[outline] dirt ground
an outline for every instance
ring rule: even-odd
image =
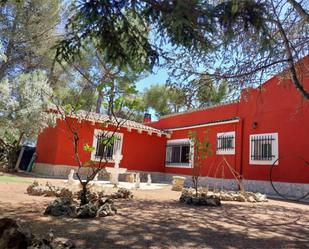
[[[50,217],[42,215],[46,205],[54,199],[50,197],[38,197],[26,195],[26,187],[35,179],[31,177],[23,177],[20,181],[6,182],[0,181],[0,216],[17,217],[22,223],[30,225],[34,233],[40,236],[45,236],[52,229],[56,237],[66,238],[75,242],[78,248],[162,248],[309,248],[309,205],[276,200],[270,200],[269,202],[256,204],[232,202],[223,202],[221,207],[196,207],[178,203],[180,193],[171,191],[169,187],[159,190],[145,190],[133,191],[135,198],[131,200],[117,200],[118,215],[102,218],[79,220],[75,219]],[[64,186],[63,180],[41,178],[37,179],[41,184],[49,181],[55,185]]]

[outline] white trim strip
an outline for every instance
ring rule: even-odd
[[[189,138],[184,138],[186,139],[179,139],[167,140],[167,144],[170,145],[174,145],[186,143],[190,144],[190,142],[191,142]]]
[[[224,121],[218,122],[209,123],[197,125],[190,126],[177,128],[167,129],[165,130],[167,131],[171,131],[184,130],[188,129],[204,127],[209,126],[219,125],[223,124],[236,123],[240,121],[239,119],[235,119],[235,120]]]
[[[189,164],[165,164],[165,167],[170,168],[192,168],[191,163],[187,163]]]

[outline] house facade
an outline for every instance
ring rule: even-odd
[[[150,172],[162,180],[170,180],[172,175],[182,175],[187,176],[189,181],[192,172],[192,145],[188,137],[189,131],[195,131],[202,138],[207,130],[213,153],[204,161],[201,171],[202,179],[201,184],[217,184],[231,189],[236,188],[235,175],[241,176],[247,189],[271,194],[275,193],[271,185],[270,180],[280,193],[297,196],[301,196],[309,191],[309,102],[303,99],[290,80],[274,76],[258,88],[250,88],[242,91],[240,100],[165,116],[154,122],[149,122],[142,124],[129,121],[117,130],[118,139],[113,146],[113,151],[105,152],[112,158],[112,153],[120,153],[124,156],[119,166],[132,171]],[[44,174],[55,175],[66,175],[69,169],[77,166],[74,156],[73,148],[65,127],[64,121],[58,120],[56,127],[47,129],[39,135],[37,146],[37,159],[34,171]],[[92,118],[82,119],[79,124],[80,134],[80,153],[82,161],[95,160],[96,153],[100,154],[97,140],[98,134],[104,130],[113,130],[113,125],[103,129],[101,124],[106,117],[99,114],[92,114],[97,116]],[[301,73],[301,78],[305,88],[309,90],[309,57],[305,57]],[[92,144],[97,150],[90,153],[83,151],[82,144]],[[273,167],[271,178],[269,171]]]

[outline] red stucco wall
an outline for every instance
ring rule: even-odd
[[[265,83],[260,90],[251,90],[247,93],[243,93],[243,100],[240,105],[240,116],[244,117],[243,144],[243,159],[244,177],[247,179],[253,179],[264,180],[269,179],[269,166],[259,165],[249,165],[249,135],[257,133],[268,133],[277,132],[279,137],[279,162],[278,167],[274,168],[274,179],[278,181],[309,183],[309,167],[300,157],[309,162],[309,101],[303,99],[299,92],[295,88],[291,81],[287,80],[279,82],[279,78],[275,77]],[[309,80],[308,75],[302,81],[307,89],[309,89]],[[257,122],[257,128],[253,129],[252,126],[253,122]]]
[[[273,180],[278,181],[288,182],[309,183],[309,101],[304,99],[294,86],[291,81],[287,79],[283,80],[278,77],[273,77],[257,89],[247,89],[243,91],[240,102],[182,114],[168,117],[163,117],[161,120],[148,124],[153,127],[164,129],[192,125],[231,118],[236,116],[240,118],[240,122],[233,125],[236,132],[236,152],[235,156],[225,156],[230,164],[246,179],[259,180],[269,180],[270,165],[255,165],[249,164],[249,136],[253,134],[270,133],[278,133],[279,139],[279,162],[273,171]],[[209,138],[215,153],[216,139],[216,132],[232,131],[233,128],[231,124],[225,124],[193,129],[201,133],[204,129],[209,129]],[[214,176],[214,173],[208,171],[213,163],[218,165],[222,160],[222,156],[217,156],[213,155],[206,160],[202,173],[204,175]],[[300,78],[308,92],[309,90],[309,69],[302,66]],[[166,172],[186,174],[191,174],[192,169],[166,167]],[[187,137],[188,130],[174,131],[171,139],[183,138]],[[309,55],[303,61],[308,67],[309,63]],[[253,128],[252,123],[257,121],[257,127]],[[226,178],[232,177],[225,170]]]
[[[53,164],[55,163],[57,147],[58,147],[58,135],[57,130],[58,129],[49,127],[50,128],[46,128],[43,132],[39,134],[36,147],[37,158],[37,162]]]
[[[205,136],[204,132],[208,129],[208,137],[211,144],[211,148],[212,152],[204,162],[201,168],[201,175],[215,177],[221,177],[223,173],[225,178],[232,178],[232,174],[228,169],[226,163],[223,163],[223,157],[225,157],[228,162],[233,169],[237,169],[237,159],[235,155],[216,155],[216,147],[217,133],[222,132],[236,131],[238,123],[230,123],[232,124],[217,125],[205,127],[175,131],[174,131],[171,139],[175,139],[188,138],[188,134],[190,130],[192,131],[196,131],[199,136],[203,141],[204,135]],[[165,172],[170,173],[192,174],[192,168],[182,168],[166,167]],[[236,144],[238,144],[238,140],[241,138],[236,135]],[[220,169],[218,169],[218,164],[219,166]]]
[[[123,140],[122,149],[123,159],[120,164],[120,167],[124,167],[130,170],[139,170],[159,172],[164,172],[164,158],[165,150],[166,138],[165,136],[159,137],[155,134],[149,135],[144,131],[141,135],[135,130],[128,132],[126,128],[122,128],[116,132],[123,133]],[[45,163],[59,165],[68,165],[77,166],[77,163],[74,157],[74,152],[70,133],[65,122],[58,120],[56,128],[49,128],[41,133],[38,138],[37,151],[38,156],[37,161],[39,163]],[[91,154],[83,150],[83,145],[88,144],[92,146],[93,140],[94,129],[103,129],[100,124],[93,125],[89,122],[85,121],[78,123],[74,118],[67,121],[75,127],[78,127],[78,133],[80,138],[78,150],[81,161],[86,162],[90,160]],[[111,127],[107,129],[112,131],[115,128]]]
[[[278,133],[279,139],[279,163],[274,170],[274,181],[309,183],[309,166],[304,161],[309,162],[309,101],[303,99],[290,80],[281,80],[277,77],[273,77],[262,85],[260,89],[248,89],[242,92],[241,99],[238,103],[235,103],[187,113],[165,117],[156,122],[146,124],[159,129],[166,129],[186,126],[239,117],[239,123],[219,124],[210,126],[191,129],[173,131],[171,139],[187,138],[189,130],[195,130],[200,134],[207,129],[209,130],[209,137],[214,154],[206,160],[202,171],[202,175],[214,176],[232,178],[231,174],[225,165],[224,172],[216,170],[222,161],[223,155],[216,155],[216,137],[219,132],[236,131],[236,155],[224,155],[229,164],[246,179],[263,180],[269,180],[270,165],[249,165],[249,134]],[[124,158],[121,162],[121,167],[125,167],[131,170],[140,170],[181,174],[191,174],[193,169],[165,167],[165,156],[166,136],[160,137],[156,135],[138,134],[136,130],[129,132],[125,129],[119,129],[124,135],[122,150]],[[37,147],[38,158],[37,162],[61,165],[76,165],[73,153],[73,148],[63,121],[58,121],[57,128],[49,128],[39,135]],[[90,154],[83,151],[82,146],[87,143],[92,145],[94,128],[99,129],[100,125],[93,126],[90,122],[83,122],[78,125],[80,132],[80,153],[82,161],[90,160]],[[309,92],[309,72],[304,69],[301,79],[305,87]],[[257,127],[253,128],[252,123],[257,121]],[[309,66],[309,56],[304,61]]]
[[[234,103],[221,106],[208,108],[209,109],[195,111],[178,115],[171,115],[170,117],[166,117],[161,119],[157,122],[147,123],[147,125],[160,129],[167,129],[180,127],[193,125],[219,120],[225,119],[229,119],[232,117],[238,116],[239,112],[239,103]]]

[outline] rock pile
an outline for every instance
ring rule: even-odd
[[[110,195],[106,195],[104,191],[91,191],[88,189],[86,194],[89,202],[88,204],[80,206],[79,203],[82,194],[82,190],[73,193],[69,189],[65,188],[61,188],[54,186],[47,182],[45,186],[40,184],[36,180],[27,188],[27,192],[29,195],[44,196],[54,196],[58,198],[49,204],[46,209],[44,213],[45,215],[58,216],[64,216],[74,218],[87,218],[102,217],[114,215],[117,213],[117,210],[112,199],[130,199],[134,197],[131,191],[123,188],[118,189],[117,192]]]
[[[87,204],[79,206],[77,202],[70,198],[58,198],[49,204],[44,213],[45,215],[58,216],[65,216],[73,218],[87,218],[102,217],[115,215],[118,212],[112,200],[107,198],[98,198],[95,202],[91,201]]]
[[[250,202],[265,202],[268,200],[267,199],[266,195],[259,193],[250,192],[244,191],[245,192],[237,191],[239,192],[233,191],[219,191],[217,192],[209,191],[206,189],[201,188],[198,190],[198,194],[196,198],[195,191],[195,190],[191,188],[184,188],[181,196],[179,201],[189,204],[203,205],[207,205],[207,201],[209,203],[213,201],[211,199],[215,200],[214,203],[218,203],[217,200],[222,201],[227,201]]]
[[[214,195],[207,195],[206,193],[202,193],[198,192],[198,195],[195,194],[195,190],[186,188],[187,189],[183,189],[182,194],[180,197],[179,201],[186,204],[196,205],[209,206],[220,206],[221,204],[220,199],[218,196]]]
[[[47,207],[44,213],[45,215],[58,216],[64,216],[75,217],[76,215],[77,207],[78,203],[76,202],[71,198],[57,198],[57,199],[50,203]]]
[[[259,193],[250,192],[244,191],[245,192],[237,191],[239,192],[233,191],[221,191],[215,194],[220,197],[220,200],[225,201],[230,201],[249,202],[266,202],[268,201],[266,195]]]
[[[133,195],[131,191],[127,189],[123,188],[119,188],[115,194],[114,192],[111,196],[110,194],[110,198],[115,199],[132,199],[133,197]]]
[[[8,218],[2,218],[0,221],[0,249],[18,249],[22,248],[35,249],[71,249],[76,248],[75,245],[67,241],[57,239],[56,240],[52,234],[47,238],[40,239],[34,236],[29,229],[20,226],[15,220]]]
[[[30,185],[29,185],[27,189],[27,193],[30,195],[39,196],[60,197],[71,198],[73,197],[73,192],[66,188],[61,188],[54,186],[48,182],[47,182],[45,186],[40,184],[36,181],[35,181]]]
[[[49,196],[80,199],[82,192],[82,190],[73,193],[72,191],[66,188],[61,188],[54,186],[48,182],[47,182],[45,186],[41,184],[40,184],[36,181],[35,181],[30,185],[29,185],[27,189],[27,193],[30,195],[39,196]],[[133,198],[133,195],[131,191],[124,188],[119,188],[116,193],[114,193],[109,196],[108,197],[112,199],[129,199]],[[94,202],[103,197],[107,196],[104,191],[105,190],[96,191],[89,188],[87,192],[87,198],[90,202]]]
[[[28,245],[30,245],[32,239],[29,231],[24,229],[19,226],[15,220],[8,218],[4,218],[0,219],[0,248],[27,248]]]
[[[40,185],[37,181],[35,181],[30,185],[28,186],[27,191],[27,192],[29,195],[40,196],[44,195],[45,190],[44,186]]]
[[[133,197],[133,195],[131,191],[124,188],[119,188],[115,193],[108,195],[103,191],[87,191],[87,198],[89,201],[94,203],[95,202],[100,199],[104,197],[107,197],[111,199],[132,199]],[[82,191],[79,191],[74,194],[74,197],[80,200],[81,198]]]
[[[111,216],[117,213],[117,210],[115,206],[114,207],[114,202],[110,199],[106,199],[102,198],[97,202],[99,202],[97,206],[99,206],[97,213],[97,216],[100,217]]]
[[[105,192],[103,191],[90,191],[88,188],[86,196],[89,201],[94,203],[95,202],[101,198],[103,198],[105,196]],[[73,197],[79,200],[81,199],[81,196],[83,191],[81,190],[79,191],[74,193]]]

